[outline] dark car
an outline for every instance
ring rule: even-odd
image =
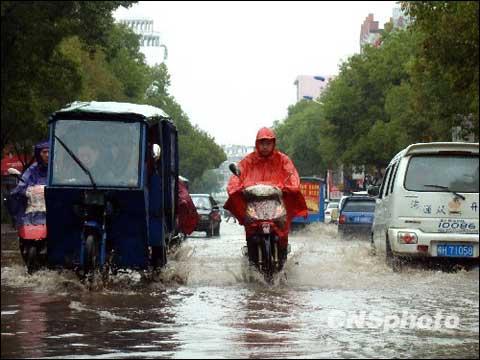
[[[344,199],[339,215],[338,224],[338,233],[341,238],[345,238],[349,235],[354,236],[364,236],[368,237],[371,233],[371,229],[374,219],[375,205],[376,203],[374,198],[367,196],[361,196],[356,195],[352,196],[349,196]]]
[[[220,233],[221,213],[218,205],[211,195],[207,194],[192,194],[190,195],[195,206],[199,217],[198,223],[194,231],[205,231],[207,236],[209,237],[213,235],[219,237]]]

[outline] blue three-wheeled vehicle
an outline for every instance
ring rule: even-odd
[[[167,114],[160,109],[152,106],[110,102],[75,102],[68,107],[53,113],[49,119],[50,147],[49,175],[45,192],[48,237],[47,244],[48,266],[52,268],[69,268],[77,270],[81,276],[88,276],[98,270],[104,273],[121,269],[146,269],[163,267],[166,263],[167,246],[175,231],[178,185],[178,152],[177,131]]]

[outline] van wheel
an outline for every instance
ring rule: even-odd
[[[371,233],[370,236],[370,255],[372,256],[376,256],[377,254],[375,245],[373,235],[373,233]]]
[[[401,259],[394,255],[392,251],[388,237],[386,239],[386,264],[395,272],[401,271],[402,267],[402,264]]]

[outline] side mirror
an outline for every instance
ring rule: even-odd
[[[367,193],[372,196],[378,196],[379,194],[379,186],[372,186],[374,185],[367,187]]]
[[[229,166],[229,169],[234,175],[239,176],[240,176],[240,168],[239,170],[235,163],[231,163]]]
[[[159,160],[160,158],[161,153],[161,149],[159,145],[157,144],[153,144],[152,149],[152,154],[155,161]]]

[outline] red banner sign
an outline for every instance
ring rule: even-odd
[[[319,183],[315,182],[301,181],[300,188],[306,202],[309,214],[314,213],[319,213],[319,205],[320,187]]]

